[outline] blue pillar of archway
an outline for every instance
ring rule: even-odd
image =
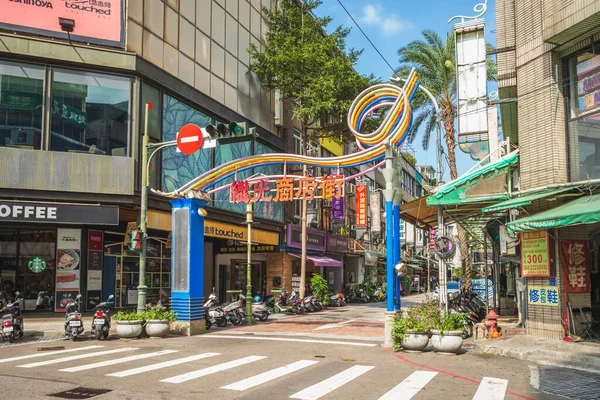
[[[204,312],[203,308],[204,300],[204,216],[198,211],[208,203],[202,200],[184,198],[182,199],[171,200],[172,208],[172,253],[171,257],[172,269],[171,285],[172,289],[172,308],[177,314],[177,328],[189,335],[201,333],[205,330]]]
[[[393,265],[395,266],[400,260],[400,208],[398,204],[394,201],[393,208],[393,230],[394,234],[393,239],[394,243],[393,254]],[[401,301],[400,278],[396,275],[396,286],[394,306],[394,310],[399,310],[401,307]],[[401,189],[397,189],[398,192]]]

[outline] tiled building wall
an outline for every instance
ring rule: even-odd
[[[272,0],[128,0],[127,49],[139,55],[253,122],[276,134],[274,122],[274,95],[260,87],[256,75],[249,71],[250,60],[247,50],[251,42],[260,47],[265,37],[268,27],[262,12],[262,6],[271,7]]]

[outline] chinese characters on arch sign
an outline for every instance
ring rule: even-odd
[[[565,278],[565,292],[589,292],[591,283],[590,274],[588,241],[562,241],[562,262]]]
[[[534,305],[551,306],[559,306],[558,290],[558,286],[537,286],[529,285],[528,288],[528,304]]]
[[[550,277],[550,260],[548,251],[549,245],[549,239],[547,231],[521,232],[521,261],[522,277]]]
[[[254,182],[248,182],[247,180],[235,181],[230,185],[230,202],[234,203],[277,202],[284,202],[296,200],[305,200],[310,201],[320,198],[327,200],[337,199],[343,197],[344,187],[344,175],[326,175],[319,178],[311,176],[307,176],[296,179],[289,177],[284,177],[273,182],[265,179],[261,179]],[[273,183],[274,187],[270,186]]]

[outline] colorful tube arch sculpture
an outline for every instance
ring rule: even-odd
[[[182,197],[192,190],[211,193],[230,186],[226,185],[215,189],[215,185],[234,174],[254,167],[278,164],[298,164],[315,166],[322,168],[341,169],[359,166],[363,164],[380,160],[385,156],[386,145],[389,143],[399,148],[406,139],[412,123],[412,115],[411,102],[419,86],[419,80],[414,69],[410,73],[402,88],[391,84],[381,84],[375,85],[365,90],[356,97],[348,112],[347,123],[356,140],[360,151],[342,156],[325,158],[283,153],[276,153],[256,155],[245,157],[225,163],[206,172],[174,191],[169,193],[152,190],[154,193],[173,198]],[[363,123],[373,112],[384,107],[389,107],[378,128],[373,132],[366,134],[360,132]],[[264,177],[260,179],[281,177],[281,175]],[[345,179],[353,179],[356,175]]]

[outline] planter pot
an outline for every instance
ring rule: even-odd
[[[168,320],[148,320],[146,326],[146,333],[151,337],[168,337],[170,330],[170,324]]]
[[[440,330],[433,330],[432,332],[431,343],[435,351],[442,354],[457,354],[462,347],[463,342],[462,335],[463,331],[445,331],[442,336]]]
[[[429,336],[427,332],[415,332],[408,330],[405,335],[402,339],[401,344],[403,350],[410,352],[420,352],[424,350],[428,346],[429,342]]]
[[[118,336],[122,338],[135,338],[141,335],[142,331],[142,327],[143,321],[141,320],[137,320],[135,321],[116,321],[116,331]]]

